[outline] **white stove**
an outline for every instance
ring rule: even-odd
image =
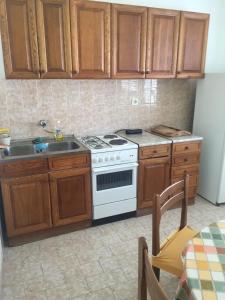
[[[94,219],[98,219],[121,214],[134,211],[136,210],[137,179],[138,155],[138,146],[134,143],[127,140],[115,134],[109,134],[111,135],[99,136],[87,136],[79,139],[83,144],[91,150],[92,166],[92,181],[93,207]]]

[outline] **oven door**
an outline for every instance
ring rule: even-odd
[[[138,163],[131,163],[127,164],[95,168],[92,170],[93,196],[93,202],[94,206],[123,200],[127,199],[136,198],[137,190],[137,169]]]

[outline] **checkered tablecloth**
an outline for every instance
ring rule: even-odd
[[[193,299],[200,300],[225,300],[225,220],[214,223],[200,231],[193,239],[189,241],[184,257],[185,263],[185,274],[189,290]]]

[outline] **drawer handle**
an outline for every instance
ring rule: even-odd
[[[186,158],[185,157],[184,162],[188,162],[188,159]]]
[[[152,152],[156,154],[157,152],[157,150],[155,150]]]
[[[186,145],[185,150],[188,150],[190,148],[187,146]]]

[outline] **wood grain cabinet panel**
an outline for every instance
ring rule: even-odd
[[[208,14],[195,13],[185,12],[181,12],[181,17],[180,34],[179,43],[178,64],[177,77],[181,78],[194,77],[203,77],[204,75],[205,60],[208,34],[209,16]]]
[[[7,233],[9,237],[28,233],[49,228],[52,226],[51,217],[50,195],[48,179],[48,174],[42,174],[40,175],[36,175],[16,178],[4,179],[2,181],[2,187],[4,211],[6,222]]]
[[[50,172],[50,180],[52,203],[52,208],[53,222],[54,226],[57,226],[69,224],[86,220],[91,220],[92,216],[91,189],[90,168],[85,168],[81,169],[75,169],[62,171]]]
[[[147,208],[152,208],[153,200],[156,194],[160,194],[170,183],[170,158],[156,158],[154,159],[148,159],[140,160],[139,163],[138,187],[138,209]]]
[[[69,0],[37,0],[37,19],[38,37],[40,58],[41,78],[71,78],[72,74],[71,46],[70,23],[70,13]]]
[[[71,0],[71,24],[72,46],[72,52],[73,68],[72,72],[74,78],[110,78],[110,4],[76,0]]]
[[[147,41],[147,45],[146,78],[172,78],[176,77],[177,52],[178,50],[179,23],[180,19],[180,11],[169,10],[159,9],[148,9],[148,24]]]
[[[37,34],[36,23],[35,0],[1,0],[0,4],[1,18],[1,31],[3,51],[5,68],[6,78],[31,78],[35,79],[40,77],[39,70],[39,60],[38,51]]]
[[[147,23],[147,8],[143,7],[122,5],[112,5],[112,78],[145,78],[146,43]]]

